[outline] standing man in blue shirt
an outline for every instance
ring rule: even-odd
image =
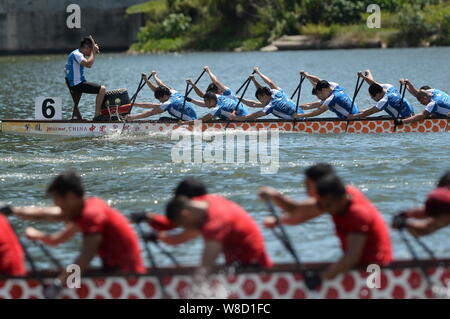
[[[106,87],[95,83],[87,82],[84,73],[84,67],[90,68],[94,65],[95,57],[99,52],[99,46],[93,41],[92,37],[84,37],[82,40],[79,48],[71,52],[68,57],[67,63],[65,67],[65,76],[66,82],[71,91],[90,94],[97,94],[96,100],[95,117],[99,115],[106,91]]]

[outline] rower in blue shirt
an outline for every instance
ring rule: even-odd
[[[358,76],[364,79],[369,85],[369,93],[373,100],[377,102],[376,106],[365,110],[355,115],[349,116],[349,118],[363,118],[384,110],[387,113],[394,119],[406,118],[414,115],[414,110],[411,104],[406,99],[402,99],[400,92],[391,84],[382,84],[375,81],[371,72],[368,70],[364,72],[358,72]]]
[[[257,88],[255,96],[258,100],[258,102],[242,98],[243,103],[250,107],[263,108],[262,110],[245,116],[232,115],[231,119],[241,121],[251,120],[271,114],[281,119],[292,120],[296,118],[296,105],[286,94],[283,90],[279,87],[269,78],[260,72],[259,68],[255,67],[253,72],[260,76],[269,87],[263,86],[257,81],[253,75],[249,76]],[[303,115],[303,110],[299,106],[298,113]]]
[[[192,103],[199,106],[204,107],[210,108],[211,110],[208,114],[200,119],[206,121],[216,118],[223,120],[229,120],[234,113],[237,116],[245,116],[249,113],[246,107],[236,99],[231,98],[226,96],[217,94],[213,91],[208,91],[204,93],[189,79],[186,83],[190,84],[196,93],[198,95],[203,98],[203,101],[198,100],[194,99],[189,99]]]
[[[185,121],[189,121],[197,119],[197,115],[193,105],[189,102],[184,100],[184,96],[166,85],[160,80],[155,71],[153,71],[152,74],[158,86],[156,86],[150,82],[145,74],[142,74],[142,78],[145,79],[146,83],[154,93],[155,97],[161,103],[134,103],[135,106],[143,108],[149,108],[152,110],[135,115],[129,115],[125,118],[128,120],[133,120],[140,119],[167,112],[176,119]]]
[[[210,91],[218,95],[220,95],[234,100],[237,102],[239,99],[236,95],[230,88],[226,86],[220,81],[218,79],[216,75],[212,73],[211,69],[207,66],[205,66],[204,69],[207,73],[212,81],[208,86],[206,90],[207,92]]]
[[[311,112],[297,115],[297,118],[304,118],[317,116],[329,110],[333,112],[341,119],[347,119],[349,115],[356,114],[359,112],[358,106],[354,103],[352,99],[338,83],[327,81],[303,71],[299,73],[309,80],[314,87],[313,92],[321,101],[302,105],[302,110],[317,109]]]
[[[418,91],[414,86],[408,79],[401,79],[400,81],[405,84],[409,92],[414,96],[415,96],[420,103],[425,106],[424,111],[420,114],[415,115],[405,119],[398,124],[406,123],[410,123],[424,119],[429,118],[433,114],[446,117],[450,116],[450,96],[446,93],[442,91],[437,89],[433,89],[429,86],[421,87]]]

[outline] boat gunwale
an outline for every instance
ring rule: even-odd
[[[343,119],[326,117],[320,118],[314,118],[291,120],[267,118],[269,119],[259,119],[244,121],[236,121],[216,120],[202,121],[202,123],[222,124],[249,123],[293,123],[291,124],[314,122],[341,122],[346,123],[368,121],[394,121],[393,118],[386,116],[379,116],[377,117],[372,117],[357,119]],[[25,120],[17,119],[2,119],[0,122],[11,123],[18,123],[27,122],[32,123],[77,124],[129,124],[179,124],[180,121],[176,119],[170,120],[137,120],[124,122],[122,121],[103,121],[81,120],[41,120],[23,119]],[[420,121],[435,120],[445,120],[450,121],[450,117],[433,117]]]
[[[198,267],[194,266],[173,267],[168,267],[158,268],[146,273],[139,274],[133,273],[111,272],[105,273],[100,271],[100,269],[93,269],[83,275],[83,278],[128,277],[165,277],[185,275],[192,275]],[[397,260],[386,266],[379,266],[385,270],[393,270],[424,267],[427,268],[450,267],[450,258],[446,259],[423,259],[418,262],[411,260]],[[297,264],[283,263],[270,268],[248,267],[236,270],[232,275],[249,274],[255,273],[258,274],[269,274],[285,272],[297,273],[301,272]],[[36,280],[49,278],[53,278],[61,272],[53,270],[45,270],[34,273],[30,273],[24,276],[0,276],[0,281],[13,280]],[[309,270],[320,270],[325,268],[331,264],[330,262],[305,263],[304,266]],[[212,274],[227,274],[227,266],[217,266]],[[348,271],[367,271],[366,266],[359,266]]]

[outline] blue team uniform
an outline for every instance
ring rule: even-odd
[[[450,111],[450,96],[444,92],[440,90],[434,89],[430,89],[432,90],[427,90],[427,92],[432,93],[431,102],[424,109],[430,113],[447,116]]]
[[[347,119],[349,114],[355,114],[359,113],[359,108],[354,102],[352,106],[352,100],[345,91],[339,84],[335,83],[330,83],[331,89],[333,90],[331,95],[321,104],[326,105],[330,111],[334,112],[340,119]]]
[[[238,103],[238,98],[237,100],[227,97],[223,95],[217,95],[217,105],[213,108],[209,114],[214,115],[212,116],[217,117],[222,120],[229,120],[229,115],[236,111],[235,116],[245,116],[249,114],[247,109],[241,102],[236,110],[236,107]]]
[[[293,115],[295,114],[296,110],[296,104],[281,90],[271,90],[272,95],[271,102],[262,110],[266,114],[272,114],[279,118],[286,119],[294,119]],[[303,114],[303,111],[299,106],[298,111],[299,114]]]
[[[414,115],[414,110],[410,103],[405,99],[403,99],[403,104],[401,104],[401,95],[399,91],[393,86],[389,84],[384,84],[380,85],[386,90],[385,96],[378,102],[376,106],[378,110],[383,110],[388,113],[391,117],[396,118],[406,118]]]
[[[163,111],[167,111],[170,114],[178,119],[182,118],[181,117],[181,113],[184,112],[182,120],[188,121],[197,119],[197,115],[195,110],[192,104],[186,101],[183,112],[183,107],[184,96],[174,90],[171,90],[171,96],[168,101],[161,104],[160,107]]]

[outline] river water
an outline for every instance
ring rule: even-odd
[[[395,212],[421,203],[444,171],[450,168],[450,137],[449,133],[354,135],[348,134],[334,135],[279,134],[279,168],[275,174],[262,174],[260,165],[249,163],[236,164],[178,163],[172,161],[171,153],[177,141],[171,140],[171,135],[126,136],[86,139],[50,139],[0,134],[0,199],[18,205],[47,205],[51,203],[45,196],[46,186],[54,175],[67,168],[76,168],[82,175],[89,194],[102,197],[126,214],[143,209],[161,212],[174,187],[185,176],[198,176],[206,182],[211,192],[220,193],[239,203],[249,211],[259,223],[268,214],[263,203],[256,196],[257,189],[264,185],[270,185],[297,199],[304,198],[303,169],[317,162],[331,162],[345,181],[358,187],[375,203],[389,223]],[[303,69],[340,84],[353,94],[357,71],[369,68],[380,82],[391,83],[397,86],[399,77],[407,77],[419,86],[428,85],[450,92],[450,48],[418,49],[307,51],[264,53],[208,53],[145,55],[106,54],[99,56],[93,68],[85,72],[88,80],[102,83],[109,88],[127,88],[132,95],[139,81],[141,72],[159,71],[160,78],[179,91],[184,91],[186,78],[196,78],[204,65],[209,65],[225,84],[236,90],[256,64],[287,92],[291,93],[298,83],[298,70]],[[34,99],[39,96],[59,96],[63,98],[63,114],[65,119],[71,115],[71,100],[63,81],[64,56],[0,57],[0,118],[34,118]],[[287,228],[302,259],[306,261],[331,261],[337,259],[341,253],[330,217],[324,216],[307,224]],[[184,264],[197,264],[203,243],[197,240],[171,249]],[[424,239],[439,257],[450,257],[449,227]],[[276,262],[290,262],[291,258],[269,231],[263,230],[270,254]],[[70,263],[79,249],[80,236],[52,250],[65,263]],[[395,257],[399,259],[411,258],[396,231],[391,231]],[[84,96],[80,104],[83,115],[89,118],[93,113],[93,96]],[[364,86],[356,102],[364,109],[373,105]],[[50,266],[30,242],[26,242],[42,268]],[[59,224],[32,224],[40,229],[54,231],[63,226]],[[304,86],[301,102],[312,102],[309,83]],[[139,96],[138,101],[154,101],[151,93],[146,87]],[[406,96],[414,105],[416,113],[424,109],[410,96]],[[15,219],[15,224],[20,232],[28,225]],[[157,255],[159,264],[170,264],[166,257]],[[207,86],[206,76],[200,83],[201,88]],[[255,88],[249,87],[248,96],[253,96]]]

